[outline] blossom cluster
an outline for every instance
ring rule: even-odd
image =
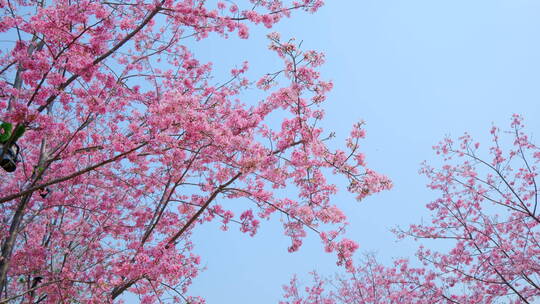
[[[91,0],[9,1],[0,0],[0,35],[14,43],[6,43],[0,54],[0,106],[2,121],[26,128],[26,133],[17,143],[21,148],[18,169],[0,180],[0,233],[2,244],[0,264],[0,301],[103,303],[118,301],[127,291],[139,295],[143,303],[156,303],[164,298],[195,303],[204,300],[187,296],[189,286],[200,270],[201,258],[196,254],[190,237],[193,230],[209,221],[220,220],[224,230],[236,225],[241,232],[255,236],[260,225],[276,213],[281,215],[285,234],[291,238],[290,252],[298,250],[308,230],[321,235],[325,230],[344,231],[346,216],[331,200],[338,188],[325,180],[325,174],[332,170],[350,183],[349,190],[362,197],[390,188],[389,180],[368,169],[357,142],[364,136],[360,126],[356,125],[344,151],[333,151],[325,144],[329,138],[318,123],[324,116],[322,105],[332,84],[321,79],[318,69],[325,57],[316,51],[303,51],[293,40],[282,41],[277,33],[270,35],[270,49],[283,59],[283,68],[258,80],[247,79],[248,62],[231,71],[231,78],[214,84],[211,63],[200,62],[188,46],[187,39],[204,39],[214,32],[226,39],[232,33],[248,39],[249,27],[261,23],[268,28],[299,10],[314,12],[323,4],[321,0],[278,1],[252,0],[239,5],[228,2],[209,3],[203,0],[161,0],[95,1]],[[341,233],[333,233],[332,238],[323,238],[324,246],[337,253],[340,262],[349,264],[356,244],[342,239]],[[265,96],[260,102],[246,101],[241,93],[256,82]],[[253,204],[236,215],[229,201],[246,198]],[[269,118],[275,111],[284,114],[280,124],[271,123]]]

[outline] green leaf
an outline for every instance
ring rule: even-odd
[[[12,133],[12,129],[13,127],[11,123],[4,122],[0,124],[0,142],[2,143],[7,141],[10,137]]]

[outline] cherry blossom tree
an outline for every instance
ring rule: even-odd
[[[358,267],[351,269],[349,274],[334,280],[324,280],[315,275],[313,285],[300,293],[298,280],[294,279],[285,289],[285,303],[496,303],[536,303],[540,298],[540,217],[538,213],[538,190],[536,180],[540,158],[540,149],[523,130],[524,126],[522,117],[514,114],[509,131],[503,132],[495,126],[491,130],[492,143],[485,150],[467,134],[454,141],[449,137],[434,147],[438,155],[442,156],[444,164],[440,169],[424,164],[420,172],[430,179],[428,187],[439,192],[441,196],[426,206],[432,213],[431,222],[411,226],[406,230],[397,230],[397,236],[439,240],[451,245],[451,250],[445,251],[419,246],[416,264],[404,259],[396,260],[395,265],[388,267],[380,264],[371,256]]]
[[[231,71],[230,79],[213,81],[211,64],[200,62],[186,44],[189,39],[204,40],[211,32],[226,38],[233,33],[247,40],[250,25],[261,24],[269,28],[295,11],[315,12],[322,4],[321,0],[278,1],[252,0],[238,4],[197,0],[99,0],[54,0],[48,1],[0,0],[2,47],[0,58],[0,106],[2,110],[0,140],[2,166],[5,170],[0,181],[1,239],[0,279],[0,302],[43,303],[101,303],[118,302],[126,291],[140,295],[142,304],[163,301],[198,303],[205,300],[186,296],[187,288],[199,270],[200,257],[193,253],[194,245],[190,239],[193,229],[214,219],[221,221],[223,230],[236,223],[241,231],[255,236],[261,221],[280,215],[285,234],[291,239],[290,251],[298,250],[308,230],[320,236],[326,250],[337,254],[339,263],[351,266],[352,253],[358,246],[341,235],[347,222],[344,213],[329,200],[338,188],[326,181],[325,174],[339,174],[349,183],[348,190],[356,194],[358,199],[391,187],[389,179],[367,168],[359,145],[365,134],[361,123],[355,124],[343,150],[330,150],[325,142],[333,137],[318,126],[325,113],[321,107],[332,84],[321,79],[317,69],[324,61],[322,53],[301,50],[293,40],[282,40],[277,33],[269,35],[270,49],[283,59],[283,67],[256,80],[246,79],[247,63]],[[264,97],[261,101],[245,100],[244,90],[259,90]],[[229,201],[250,201],[241,213],[233,214]],[[278,122],[269,118],[273,112],[284,118]]]
[[[289,284],[284,287],[284,300],[279,304],[350,304],[379,303],[383,304],[398,303],[418,303],[422,304],[443,303],[446,296],[435,283],[439,277],[436,273],[427,271],[424,267],[411,267],[406,259],[396,260],[392,267],[387,267],[377,262],[374,255],[367,255],[361,264],[348,272],[347,275],[337,276],[334,280],[321,278],[316,272],[311,273],[312,281],[310,285],[304,286],[296,276],[292,278]]]

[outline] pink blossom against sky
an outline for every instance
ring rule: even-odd
[[[395,185],[392,190],[369,197],[360,203],[356,203],[353,196],[341,191],[337,197],[350,221],[347,236],[360,244],[360,251],[375,251],[380,261],[387,262],[393,258],[414,253],[414,241],[397,241],[389,230],[397,225],[404,226],[428,218],[425,206],[435,195],[424,186],[429,181],[418,174],[421,161],[436,159],[431,147],[448,134],[457,137],[467,130],[477,140],[488,142],[491,123],[506,127],[513,113],[521,113],[534,138],[540,136],[539,114],[540,84],[540,3],[533,1],[415,1],[360,0],[356,1],[328,1],[315,15],[299,14],[269,30],[262,26],[250,33],[250,40],[245,41],[234,38],[229,40],[212,39],[192,44],[200,59],[214,62],[214,69],[224,77],[232,67],[240,67],[244,59],[250,62],[249,75],[258,76],[274,69],[280,62],[265,47],[268,43],[264,35],[271,31],[279,31],[282,37],[294,37],[304,41],[304,47],[324,52],[327,59],[321,70],[322,77],[335,83],[326,103],[326,128],[337,133],[336,146],[348,135],[351,125],[360,119],[365,120],[367,133],[361,147],[371,168],[389,176]],[[275,222],[262,225],[256,238],[238,234],[234,228],[225,233],[210,224],[199,228],[194,235],[195,251],[206,259],[202,262],[208,267],[194,282],[189,294],[204,296],[209,304],[232,303],[276,303],[282,294],[281,287],[297,272],[300,281],[309,282],[308,272],[316,268],[322,275],[330,276],[336,271],[335,258],[321,250],[321,245],[315,234],[308,238],[300,251],[292,254],[286,252],[290,242],[285,236],[275,233],[281,224]]]
[[[443,188],[450,175],[433,173],[419,164],[426,159],[430,166],[440,167],[432,147],[444,158],[452,148],[442,140],[448,134],[463,151],[473,140],[483,143],[500,134],[492,124],[505,128],[516,112],[523,116],[529,138],[517,136],[517,142],[538,142],[540,63],[540,4],[535,1],[333,0],[313,15],[294,10],[294,19],[285,18],[291,11],[276,0],[230,2],[182,0],[174,9],[167,0],[148,6],[60,0],[35,11],[26,6],[36,3],[18,0],[23,18],[4,17],[0,23],[3,74],[0,80],[2,120],[30,130],[20,139],[24,161],[10,178],[2,179],[3,242],[0,287],[8,297],[34,296],[31,284],[41,284],[48,302],[55,303],[66,296],[98,303],[132,289],[121,297],[128,303],[150,303],[158,293],[151,281],[179,283],[185,296],[202,296],[210,304],[233,303],[277,303],[285,285],[296,273],[300,287],[314,268],[324,279],[338,271],[352,271],[362,252],[371,252],[385,266],[394,258],[413,255],[416,247],[414,240],[396,241],[391,229],[430,220],[427,208],[437,210],[436,194],[426,188]],[[495,166],[510,158],[497,146],[491,147],[474,145],[480,156]],[[289,0],[286,4],[317,11],[323,0]],[[459,176],[473,180],[478,173],[465,163]],[[163,57],[147,55],[157,44],[172,52]],[[198,33],[185,39],[175,28],[185,26]],[[269,90],[272,72],[278,72],[280,85]],[[518,175],[526,184],[534,174],[522,168]],[[425,246],[444,251],[447,242],[429,242]],[[170,33],[186,46],[162,41]],[[0,0],[4,14],[13,15],[13,8]],[[268,15],[250,9],[251,5],[267,7]],[[416,226],[412,230],[428,238],[431,232]],[[35,190],[51,190],[51,195],[33,196]],[[15,41],[32,39],[31,32],[45,37],[25,43]],[[399,262],[403,273],[417,266]],[[195,278],[199,262],[208,269]],[[77,260],[64,266],[68,253]],[[419,170],[433,178],[430,186]],[[117,6],[110,15],[103,5]],[[228,16],[243,11],[245,19]],[[459,246],[452,250],[460,254],[467,249]],[[13,145],[14,135],[1,146]],[[72,246],[73,237],[85,245]],[[209,222],[216,214],[224,220]],[[258,207],[240,196],[256,200]],[[25,33],[19,39],[15,26]],[[239,88],[254,87],[236,95]],[[64,213],[64,204],[75,210]],[[181,204],[175,208],[167,204],[173,201]],[[194,278],[193,287],[183,289]],[[136,56],[123,55],[135,50]],[[106,226],[101,220],[115,222]]]

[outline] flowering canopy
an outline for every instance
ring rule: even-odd
[[[359,150],[359,140],[365,136],[360,123],[354,126],[344,151],[332,151],[324,143],[330,137],[317,125],[325,113],[320,107],[333,84],[321,80],[316,68],[323,63],[323,55],[314,51],[303,51],[291,40],[283,42],[277,34],[270,35],[270,49],[283,59],[284,67],[256,81],[245,79],[248,63],[231,71],[231,78],[217,85],[212,82],[211,63],[200,63],[184,43],[185,39],[203,39],[214,32],[225,38],[234,31],[242,38],[249,38],[248,25],[261,23],[268,28],[295,10],[314,12],[323,4],[321,0],[282,1],[250,0],[241,5],[220,3],[213,6],[202,0],[114,1],[72,0],[33,1],[23,0],[0,0],[0,31],[5,39],[15,41],[5,44],[0,55],[0,105],[3,121],[27,129],[18,142],[22,160],[13,174],[3,173],[0,185],[2,256],[0,263],[0,301],[19,299],[43,303],[105,303],[118,299],[127,290],[140,295],[143,303],[154,303],[161,297],[181,302],[187,287],[198,272],[199,257],[192,253],[191,232],[195,226],[219,217],[225,229],[232,222],[239,224],[241,231],[255,236],[261,220],[277,212],[282,214],[284,231],[291,239],[290,251],[299,250],[307,226],[320,235],[327,251],[338,253],[339,262],[352,267],[350,259],[358,245],[339,236],[347,218],[329,199],[338,189],[326,181],[324,173],[342,174],[349,182],[348,189],[360,198],[391,187],[388,179],[365,167],[364,157]],[[227,199],[251,199],[252,206],[237,216],[227,207]],[[239,94],[254,85],[266,95],[260,102],[241,100]],[[274,112],[284,113],[278,125],[267,117]],[[283,189],[296,188],[297,196],[285,195]],[[9,138],[4,145],[14,144],[14,138]],[[201,299],[183,299],[192,303]]]
[[[338,280],[336,289],[329,288],[326,281],[314,276],[314,286],[306,289],[306,293],[299,292],[297,280],[293,279],[285,289],[285,303],[311,303],[315,304],[356,303],[536,303],[540,297],[540,218],[538,214],[538,190],[536,179],[540,157],[540,150],[523,131],[524,125],[519,115],[513,115],[510,130],[502,134],[496,126],[491,129],[492,143],[488,149],[490,158],[482,157],[480,144],[466,134],[455,143],[449,137],[433,148],[443,158],[444,164],[440,170],[425,164],[420,172],[430,179],[428,187],[441,193],[440,197],[426,206],[433,213],[431,223],[412,225],[407,231],[397,231],[400,237],[410,236],[420,239],[437,239],[451,242],[452,247],[447,253],[420,246],[417,255],[422,267],[415,267],[407,260],[399,258],[391,268],[381,265],[370,255],[362,265],[351,270],[349,275]]]

